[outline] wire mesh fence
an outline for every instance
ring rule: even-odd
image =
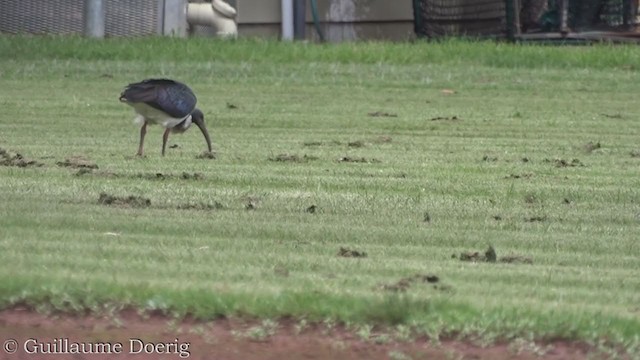
[[[591,31],[628,31],[635,28],[638,11],[638,0],[413,0],[415,33],[419,36],[430,38],[446,36],[506,36],[513,33],[520,34],[524,33],[570,31],[578,32]]]
[[[414,0],[414,8],[415,30],[418,35],[431,38],[445,36],[479,36],[500,34],[504,32],[505,25],[504,21],[505,15],[505,0]]]
[[[37,34],[81,34],[83,30],[84,0],[0,0],[0,33],[7,33],[16,34],[20,33]],[[159,33],[161,22],[161,9],[158,0],[105,0],[105,35],[110,36],[150,35]]]

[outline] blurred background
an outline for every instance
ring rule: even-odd
[[[167,35],[176,36],[245,36],[334,42],[364,40],[406,40],[418,37],[435,38],[451,36],[480,37],[541,40],[576,38],[608,39],[635,41],[638,0],[365,0],[136,0],[0,0],[0,33],[59,34],[82,34],[95,37]]]

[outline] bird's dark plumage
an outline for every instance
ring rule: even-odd
[[[145,103],[152,107],[162,111],[174,118],[181,118],[190,114],[195,108],[197,100],[196,96],[190,88],[184,84],[173,80],[165,79],[149,79],[141,82],[129,84],[124,90],[120,96],[120,100],[132,103]]]
[[[208,151],[212,152],[211,141],[204,120],[203,112],[196,108],[197,98],[191,89],[185,84],[169,79],[148,79],[140,82],[128,84],[119,97],[120,101],[132,106],[138,115],[135,121],[142,125],[140,132],[140,140],[138,154],[142,157],[147,125],[158,124],[166,128],[163,135],[162,154],[164,156],[168,137],[170,132],[177,133],[184,133],[193,123],[199,127],[207,144]]]

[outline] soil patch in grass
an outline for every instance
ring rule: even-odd
[[[33,159],[28,158],[19,153],[14,153],[4,149],[0,147],[0,166],[12,166],[25,168],[28,167],[40,167],[44,165],[44,164]]]
[[[357,157],[343,156],[338,159],[337,162],[352,163],[380,163],[381,161],[377,159],[374,158],[368,159],[364,157]]]
[[[363,258],[367,257],[367,253],[363,251],[355,250],[344,247],[340,247],[340,248],[337,255],[341,257]]]
[[[371,117],[397,117],[398,115],[394,113],[392,113],[381,111],[376,111],[374,112],[369,112],[367,115]]]
[[[533,177],[533,174],[531,173],[524,173],[520,174],[511,174],[505,177],[505,179],[529,179]]]
[[[622,115],[618,113],[614,114],[609,114],[604,113],[600,114],[604,117],[605,117],[613,119],[622,119],[623,117]]]
[[[23,344],[30,338],[37,339],[42,343],[61,337],[77,342],[106,342],[123,344],[123,351],[118,355],[78,354],[73,358],[83,360],[116,358],[126,360],[176,359],[185,358],[192,360],[224,359],[231,360],[322,359],[363,359],[372,360],[395,359],[444,359],[511,360],[582,360],[600,356],[596,347],[579,341],[559,340],[496,342],[492,344],[480,344],[455,338],[440,338],[436,343],[423,336],[396,339],[394,329],[377,328],[369,339],[365,339],[343,324],[329,326],[287,318],[274,321],[268,336],[261,338],[251,335],[260,334],[258,330],[265,327],[264,321],[223,317],[213,320],[176,319],[156,313],[144,314],[134,309],[124,310],[108,316],[73,314],[56,314],[52,317],[20,306],[0,311],[0,336],[4,339],[15,339],[18,345]],[[188,356],[173,352],[165,354],[129,351],[130,339],[139,339],[145,343],[170,343],[176,350],[178,344],[189,344],[183,350],[188,352]],[[53,358],[51,354],[26,354],[20,345],[13,357],[20,359],[44,360]],[[375,341],[377,335],[387,334],[388,341]],[[622,353],[620,358],[628,358]]]
[[[216,159],[217,157],[217,155],[215,151],[203,151],[203,152],[197,155],[196,154],[196,159]]]
[[[95,171],[90,168],[81,168],[73,175],[78,176],[92,176],[110,178],[128,178],[150,180],[171,180],[175,179],[182,180],[201,180],[205,179],[204,174],[196,172],[192,173],[188,172],[183,172],[180,174],[168,174],[159,172],[155,173],[143,173],[125,174],[108,171]]]
[[[303,142],[303,144],[302,145],[306,147],[329,146],[340,146],[344,145],[344,143],[340,141],[336,140],[329,141],[325,142],[326,141],[319,141],[311,140],[313,141],[309,141]]]
[[[67,158],[63,161],[56,162],[57,165],[61,167],[65,167],[85,169],[98,169],[98,165],[94,162],[83,156],[74,156]]]
[[[447,117],[439,116],[431,118],[430,121],[461,121],[462,119],[454,115],[454,116]]]
[[[248,210],[256,210],[258,207],[260,203],[260,198],[254,196],[250,196],[246,198],[245,209]]]
[[[600,142],[592,142],[590,141],[584,145],[583,148],[584,149],[586,153],[592,153],[594,150],[601,149],[601,146],[602,147]]]
[[[546,159],[543,161],[547,163],[551,163],[555,166],[559,168],[574,167],[584,167],[585,165],[578,159],[575,158],[571,160],[559,159]]]
[[[516,254],[511,254],[506,256],[498,257],[496,252],[493,246],[490,246],[482,253],[478,251],[468,251],[462,252],[458,255],[453,253],[452,258],[457,259],[461,261],[472,262],[484,262],[495,263],[497,262],[515,264],[533,264],[533,259],[527,256]]]
[[[404,292],[408,290],[412,285],[417,284],[422,284],[426,283],[430,284],[434,284],[439,283],[440,279],[437,275],[429,274],[415,274],[415,275],[403,278],[394,283],[390,284],[383,284],[379,287],[383,290],[395,292]]]
[[[151,206],[151,200],[147,198],[132,195],[124,197],[117,196],[108,194],[103,192],[99,196],[98,203],[104,205],[111,206],[128,207],[145,208]]]
[[[272,157],[269,158],[270,161],[279,162],[289,162],[302,163],[310,161],[317,160],[318,158],[314,156],[305,155],[301,156],[294,154],[283,153],[276,156]]]
[[[204,210],[208,211],[213,210],[219,210],[224,208],[224,205],[216,201],[216,202],[212,203],[214,204],[201,202],[193,203],[186,203],[180,204],[176,206],[176,209],[181,210]]]

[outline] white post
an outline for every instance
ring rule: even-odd
[[[187,22],[186,20],[187,4],[186,0],[164,0],[163,32],[164,35],[181,37],[185,37],[187,33]]]
[[[282,35],[282,40],[289,40],[287,41],[293,40],[294,36],[294,28],[293,24],[294,20],[293,0],[281,0],[281,9],[282,13],[281,26],[282,32],[281,37]]]
[[[105,9],[103,0],[84,0],[84,35],[88,37],[99,38],[103,38],[105,34]]]

